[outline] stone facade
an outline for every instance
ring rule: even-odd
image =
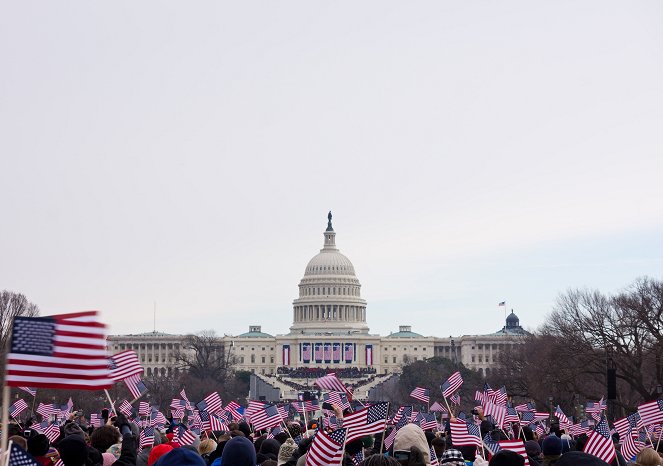
[[[366,302],[361,296],[361,286],[351,261],[337,249],[330,212],[322,250],[309,261],[299,285],[299,295],[293,302],[293,323],[288,334],[274,336],[263,332],[260,325],[251,325],[248,332],[235,336],[219,337],[228,356],[235,361],[237,369],[268,375],[276,374],[278,367],[372,368],[378,374],[399,373],[404,364],[437,356],[459,361],[467,367],[487,375],[499,365],[499,353],[509,345],[516,344],[526,334],[513,312],[506,318],[506,324],[500,331],[486,335],[465,335],[458,337],[444,337],[426,336],[413,332],[410,326],[402,325],[397,332],[384,336],[370,334],[367,322]],[[136,349],[148,376],[157,371],[162,374],[174,373],[174,353],[181,347],[184,336],[153,332],[137,335],[112,336],[108,338],[110,352],[116,353],[124,349]]]

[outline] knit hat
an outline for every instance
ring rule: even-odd
[[[245,437],[237,436],[228,441],[225,446],[221,458],[221,464],[236,466],[255,466],[256,462],[256,453],[253,445],[251,441]]]
[[[542,443],[542,451],[545,456],[557,456],[561,455],[562,451],[562,440],[554,434],[545,437]]]
[[[58,447],[60,457],[66,466],[82,466],[85,464],[88,454],[87,447],[82,436],[74,435],[70,435],[59,442]]]
[[[528,440],[525,444],[525,448],[527,455],[533,458],[538,458],[541,454],[542,451],[540,446],[538,442],[533,440]]]
[[[464,466],[465,462],[463,457],[460,451],[456,449],[451,448],[444,451],[439,459],[439,464],[445,464],[451,466]]]
[[[152,448],[149,455],[148,460],[148,466],[153,466],[154,464],[160,457],[173,450],[172,446],[166,444],[162,444]]]
[[[196,452],[192,450],[184,448],[177,448],[179,449],[174,449],[162,456],[156,463],[157,466],[206,466],[205,460]]]
[[[576,451],[572,451],[562,455],[560,459],[554,464],[557,466],[607,466],[609,464],[592,455],[582,452]]]
[[[33,437],[27,439],[27,443],[28,447],[28,451],[31,455],[36,456],[45,456],[49,449],[49,442],[47,437],[43,434],[39,434]]]
[[[83,431],[77,424],[73,422],[70,422],[65,424],[63,430],[65,438],[66,437],[73,435],[77,435],[81,437],[82,438],[84,438],[84,434],[85,435]]]
[[[293,439],[288,438],[281,446],[278,453],[277,464],[280,466],[284,464],[291,458],[294,453],[298,448],[297,444],[295,443]]]

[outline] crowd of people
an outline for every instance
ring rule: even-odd
[[[361,378],[371,374],[375,374],[376,372],[375,368],[370,367],[362,368],[353,367],[347,368],[338,368],[302,367],[277,367],[277,374],[286,376],[292,378],[306,378],[315,379],[331,373],[335,373],[337,377],[344,379]]]
[[[88,466],[283,466],[304,466],[314,438],[322,427],[318,418],[307,423],[291,418],[282,425],[285,429],[254,431],[251,425],[242,420],[230,422],[224,431],[204,431],[188,444],[180,443],[175,433],[178,424],[172,422],[162,430],[154,429],[154,440],[140,448],[140,422],[133,422],[123,414],[118,414],[99,427],[91,427],[85,419],[73,415],[60,426],[59,436],[50,443],[46,435],[30,428],[29,422],[24,428],[15,423],[9,425],[10,440],[29,452],[40,465]],[[359,438],[345,444],[340,461],[341,466],[429,466],[433,465],[458,466],[523,466],[526,460],[530,466],[603,466],[608,464],[596,457],[582,452],[588,438],[586,434],[571,436],[554,423],[543,432],[538,434],[529,427],[515,425],[510,437],[523,439],[526,456],[506,449],[492,454],[489,447],[491,440],[497,442],[510,438],[479,411],[476,422],[486,447],[456,445],[450,431],[450,423],[456,418],[437,424],[435,429],[424,430],[415,423],[408,423],[398,429],[392,443],[386,448],[384,438],[388,438],[392,427],[374,435]],[[612,466],[663,466],[663,445],[655,439],[632,458],[624,458],[620,453],[620,440],[618,434],[613,434],[613,440],[617,448]],[[343,417],[351,411],[334,406],[337,427],[343,426]]]

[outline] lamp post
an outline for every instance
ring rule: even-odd
[[[553,397],[551,394],[548,398],[549,406],[549,428],[552,424],[553,410]]]

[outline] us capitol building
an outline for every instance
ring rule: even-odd
[[[251,325],[248,332],[235,336],[219,336],[219,343],[224,352],[236,362],[235,369],[249,371],[265,379],[298,368],[355,368],[378,375],[398,373],[404,364],[437,356],[452,359],[486,376],[499,365],[499,354],[505,347],[517,343],[527,332],[520,326],[518,317],[512,312],[507,318],[503,328],[492,334],[451,337],[424,336],[413,331],[409,325],[400,325],[398,331],[386,336],[370,334],[367,322],[367,303],[361,296],[361,286],[352,263],[336,246],[336,233],[332,226],[332,217],[330,211],[322,249],[307,264],[304,275],[299,284],[299,294],[293,303],[293,321],[288,334],[274,335],[263,332],[260,325]],[[138,354],[147,376],[176,373],[174,354],[182,348],[185,335],[174,335],[155,332],[133,335],[113,335],[108,337],[108,349],[111,354],[127,349],[134,349]]]

